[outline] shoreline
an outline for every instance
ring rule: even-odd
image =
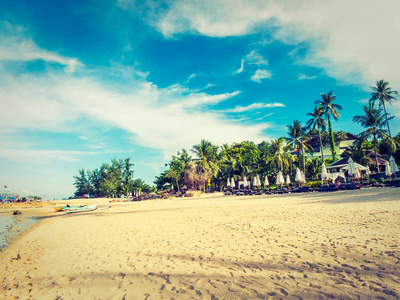
[[[82,298],[149,299],[172,298],[180,299],[223,298],[247,299],[291,297],[351,299],[355,297],[397,299],[400,295],[400,231],[400,202],[397,189],[384,188],[339,192],[265,196],[237,196],[182,198],[136,202],[122,202],[108,203],[110,199],[91,199],[84,204],[96,203],[100,206],[111,205],[110,209],[69,215],[52,212],[50,206],[32,213],[41,214],[40,222],[11,243],[0,255],[0,292],[8,298]],[[61,203],[83,203],[82,199],[76,199],[72,202]]]

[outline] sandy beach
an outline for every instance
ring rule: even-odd
[[[43,220],[36,226],[13,241],[0,255],[0,298],[5,299],[298,299],[400,299],[400,190],[392,188],[371,189],[294,195],[256,196],[241,197],[233,196],[204,197],[132,202],[108,203],[109,199],[90,199],[87,203],[96,203],[100,206],[112,205],[110,209],[68,215],[54,212],[53,205],[21,212],[43,216]],[[85,203],[80,199],[61,203]]]

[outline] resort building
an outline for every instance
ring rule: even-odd
[[[346,133],[347,137],[346,136],[346,140],[341,141],[335,148],[338,157],[342,156],[341,155],[348,147],[353,145],[357,138],[357,136],[350,133]],[[308,158],[315,157],[322,158],[322,155],[321,148],[319,145],[319,136],[317,135],[313,135],[309,141],[307,143],[313,148],[314,152],[312,153],[306,153],[306,157]],[[329,142],[328,144],[327,143],[323,148],[324,158],[332,158],[330,146]]]

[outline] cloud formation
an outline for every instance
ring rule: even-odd
[[[27,36],[23,27],[13,25],[5,21],[0,27],[0,61],[5,61],[24,62],[38,60],[42,60],[49,63],[57,63],[66,67],[66,71],[70,73],[74,72],[76,68],[83,65],[75,58],[66,57],[54,52],[42,49],[33,41],[31,37]]]
[[[400,34],[400,19],[398,15],[400,4],[397,0],[384,0],[378,7],[374,2],[338,0],[327,3],[309,0],[299,2],[294,0],[282,2],[267,0],[234,1],[222,0],[211,1],[175,0],[164,10],[158,10],[151,23],[167,37],[184,33],[194,33],[214,37],[240,36],[253,33],[262,32],[267,28],[271,29],[273,39],[292,45],[302,47],[303,43],[307,43],[309,48],[305,55],[300,52],[293,51],[295,59],[300,63],[321,68],[330,76],[344,82],[351,84],[369,85],[381,78],[388,80],[396,86],[400,86],[400,62],[397,58],[400,48],[397,38]]]
[[[233,113],[238,113],[250,111],[260,109],[268,108],[281,107],[285,107],[285,105],[281,103],[254,103],[247,106],[236,106],[235,108],[231,109],[224,110],[224,112]]]
[[[255,81],[256,82],[261,83],[261,80],[264,79],[270,79],[272,76],[272,72],[268,70],[260,69],[259,68],[251,78],[251,80]]]
[[[0,120],[1,131],[5,138],[16,132],[29,128],[49,132],[74,132],[82,140],[87,140],[91,137],[82,134],[84,127],[91,126],[95,127],[99,124],[121,129],[130,134],[135,143],[142,146],[161,150],[165,153],[172,154],[178,149],[189,147],[205,137],[216,144],[245,139],[260,141],[265,138],[263,131],[265,124],[247,126],[229,119],[219,112],[210,110],[209,107],[220,103],[238,95],[240,91],[236,91],[213,95],[204,92],[192,91],[182,85],[176,84],[162,89],[146,80],[146,76],[127,76],[128,82],[121,91],[104,83],[99,75],[102,71],[122,75],[132,73],[132,69],[127,70],[124,66],[113,64],[110,69],[104,70],[99,69],[95,77],[81,65],[80,76],[51,69],[41,73],[11,74],[0,68],[0,99],[7,109]],[[20,62],[41,59],[48,63],[55,62],[70,68],[77,65],[72,63],[73,59],[41,49],[32,40],[28,41],[17,34],[12,38],[7,38],[8,43],[1,42],[0,63],[9,60]],[[56,152],[49,156],[64,159],[76,159],[66,154],[80,154],[80,152]],[[18,153],[25,157],[30,152],[34,157],[42,152],[30,151],[22,146]],[[3,147],[0,156],[13,150]],[[90,147],[97,149],[104,148],[104,143]]]

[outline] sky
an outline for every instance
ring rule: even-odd
[[[173,155],[182,149],[189,150],[203,138],[217,145],[251,140],[257,143],[287,135],[287,126],[297,120],[305,124],[321,93],[333,92],[337,103],[343,107],[339,121],[333,123],[333,129],[359,134],[363,129],[352,121],[353,116],[362,114],[362,106],[367,104],[373,86],[380,79],[388,80],[393,90],[400,91],[400,2],[396,0],[277,1],[263,0],[74,0],[64,1],[34,0],[1,0],[0,6],[0,189],[25,195],[46,195],[45,199],[64,198],[74,194],[74,177],[79,169],[92,170],[116,158],[130,158],[134,164],[135,178],[141,178],[151,185]],[[395,101],[387,110],[395,118],[391,123],[392,134],[400,131],[400,101]]]

